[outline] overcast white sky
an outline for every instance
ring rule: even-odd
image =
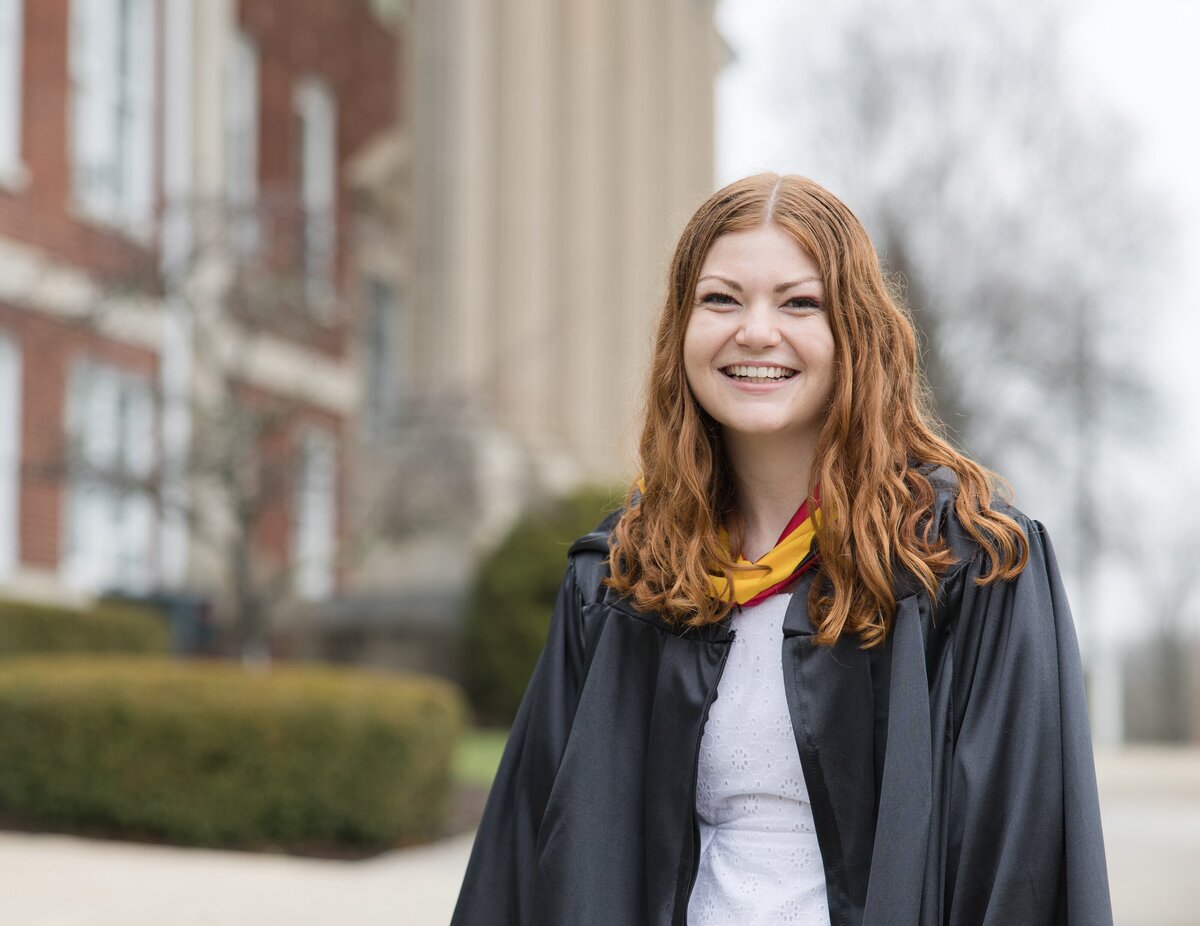
[[[1141,136],[1129,140],[1141,148],[1141,162],[1150,186],[1163,190],[1167,204],[1178,214],[1181,238],[1178,274],[1166,288],[1169,305],[1149,316],[1163,320],[1142,345],[1136,345],[1137,359],[1155,371],[1164,422],[1163,446],[1182,472],[1200,473],[1200,364],[1194,359],[1200,335],[1200,241],[1200,116],[1196,97],[1200,86],[1200,3],[1195,0],[1088,0],[1074,4],[1068,43],[1077,67],[1080,95],[1097,97],[1126,116]],[[718,178],[722,183],[762,169],[796,170],[781,151],[773,129],[778,117],[766,110],[762,89],[773,28],[779,10],[797,0],[718,0],[718,25],[738,59],[722,73],[717,92],[717,146]]]
[[[1083,5],[1073,36],[1073,50],[1083,71],[1095,81],[1096,92],[1106,97],[1139,127],[1143,169],[1154,184],[1166,191],[1167,199],[1177,213],[1181,233],[1179,277],[1165,325],[1154,345],[1163,355],[1160,384],[1166,404],[1174,406],[1171,420],[1179,422],[1177,451],[1189,458],[1192,473],[1200,469],[1200,414],[1196,408],[1200,392],[1200,365],[1196,361],[1196,345],[1200,332],[1200,198],[1200,110],[1197,106],[1197,92],[1200,88],[1200,4],[1192,0],[1093,0]]]

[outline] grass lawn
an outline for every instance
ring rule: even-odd
[[[490,786],[498,766],[508,734],[507,729],[485,729],[471,728],[465,732],[459,743],[454,760],[454,781],[459,786],[486,788]]]

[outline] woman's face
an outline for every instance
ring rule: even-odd
[[[773,223],[751,229],[725,234],[714,242],[702,266],[683,345],[685,373],[694,397],[709,415],[720,424],[728,438],[791,437],[814,446],[833,391],[834,343],[818,267],[813,259],[790,235]]]

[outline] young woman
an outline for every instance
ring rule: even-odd
[[[941,438],[925,403],[912,324],[886,287],[873,247],[856,217],[829,192],[804,178],[760,175],[725,187],[699,208],[677,244],[652,362],[640,450],[642,471],[624,509],[573,545],[545,647],[512,731],[474,847],[453,923],[636,926],[793,924],[851,926],[1101,926],[1112,922],[1079,652],[1050,541],[1042,527],[996,497],[992,476]]]

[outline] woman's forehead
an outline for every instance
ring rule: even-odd
[[[718,237],[709,249],[701,266],[699,276],[700,282],[712,278],[730,285],[775,287],[787,283],[807,282],[820,284],[822,280],[820,269],[815,258],[799,244],[793,236],[776,224],[766,224],[751,229],[729,232]]]

